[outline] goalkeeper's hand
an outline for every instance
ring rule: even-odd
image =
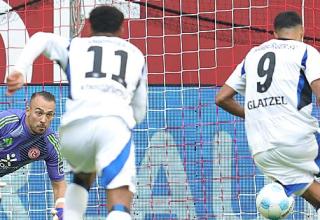
[[[55,208],[51,210],[51,214],[53,215],[53,220],[63,220],[63,208]]]
[[[52,217],[53,215],[53,220],[63,220],[63,210],[65,199],[63,198],[58,198],[55,202],[55,209],[54,207],[51,211]]]

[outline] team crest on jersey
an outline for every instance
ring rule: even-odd
[[[31,147],[33,148],[29,149],[28,153],[28,157],[31,159],[35,159],[39,157],[40,155],[40,150],[36,147]]]

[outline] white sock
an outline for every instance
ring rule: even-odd
[[[108,215],[106,219],[107,220],[132,220],[131,216],[127,212],[119,211],[111,211]]]
[[[65,203],[64,208],[63,219],[72,220],[81,220],[86,210],[88,199],[88,192],[85,188],[74,183],[72,183],[68,185],[65,195]]]
[[[320,220],[320,209],[318,209],[317,212],[317,219]]]

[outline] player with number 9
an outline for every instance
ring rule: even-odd
[[[317,119],[312,116],[312,93],[314,93],[318,106],[320,102],[320,54],[315,48],[302,42],[304,34],[301,17],[295,11],[286,11],[278,14],[274,20],[274,38],[251,49],[234,71],[216,96],[216,104],[233,115],[245,118],[245,128],[250,149],[257,167],[267,176],[281,184],[284,188],[287,195],[295,194],[301,196],[318,210],[320,206],[320,183],[316,181],[314,176],[319,174],[319,165],[320,157],[318,139],[318,131],[319,127]],[[233,97],[238,93],[245,97],[244,106],[238,103]]]

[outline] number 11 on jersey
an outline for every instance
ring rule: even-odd
[[[88,48],[88,52],[89,52],[93,51],[94,55],[93,69],[89,72],[86,72],[85,77],[88,78],[104,78],[106,77],[106,73],[102,72],[101,68],[102,62],[102,47],[100,46],[92,46]],[[119,75],[114,75],[113,73],[111,79],[119,83],[125,87],[126,88],[127,87],[127,83],[125,81],[126,68],[127,64],[127,59],[128,55],[126,51],[120,50],[118,50],[114,52],[115,56],[120,56],[121,61],[120,64],[120,70]]]

